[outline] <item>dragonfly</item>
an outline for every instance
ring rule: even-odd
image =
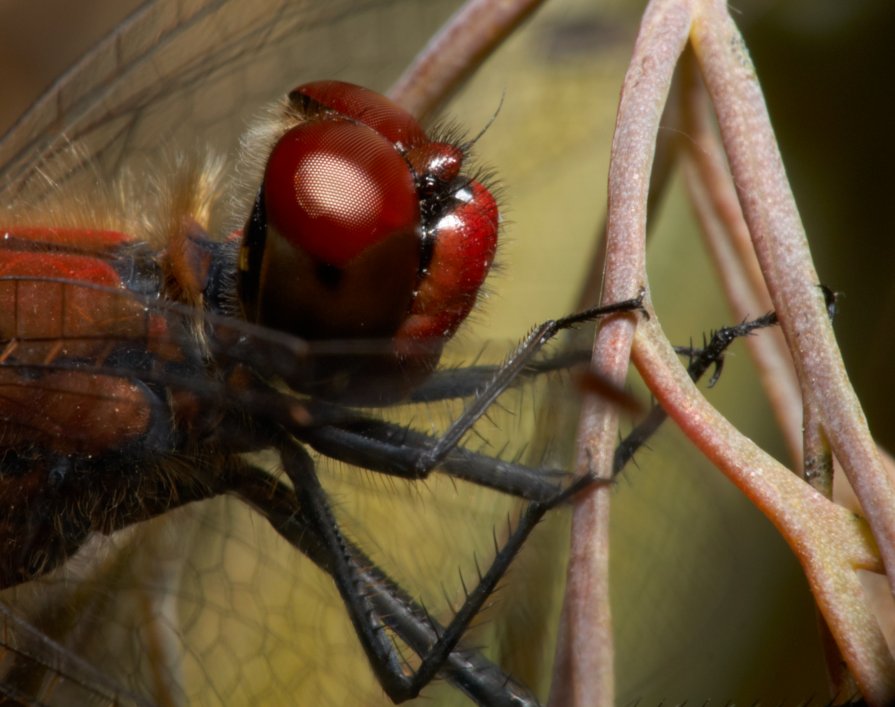
[[[391,697],[406,700],[439,675],[482,704],[527,703],[535,698],[488,659],[458,643],[539,517],[568,496],[557,472],[488,456],[344,405],[376,406],[410,397],[422,405],[471,395],[491,368],[431,375],[445,339],[467,315],[493,257],[497,228],[497,205],[482,181],[462,174],[467,147],[428,138],[399,108],[354,85],[335,82],[301,84],[279,108],[278,128],[257,129],[272,154],[235,228],[213,213],[217,163],[173,159],[174,187],[146,188],[126,161],[139,159],[142,139],[150,149],[157,120],[170,125],[175,102],[233,70],[234,63],[255,46],[283,48],[270,34],[311,21],[305,6],[283,7],[271,22],[240,27],[240,41],[202,59],[201,75],[186,62],[168,85],[136,88],[127,69],[118,66],[119,80],[70,107],[65,133],[19,131],[4,142],[5,266],[0,281],[8,316],[4,324],[4,500],[7,506],[2,583],[21,615],[7,614],[9,661],[3,685],[10,700],[60,701],[170,702],[188,701],[192,673],[210,672],[215,662],[182,638],[208,619],[189,616],[205,578],[187,576],[204,561],[235,565],[244,550],[202,539],[188,563],[175,549],[169,516],[194,513],[191,505],[229,492],[271,525],[277,535],[334,578],[373,671]],[[496,563],[462,594],[458,620],[446,628],[361,548],[378,546],[353,542],[337,520],[340,492],[325,491],[306,446],[332,459],[400,477],[427,479],[435,466],[530,501],[528,508],[495,545]],[[404,185],[390,188],[388,238],[372,244],[354,227],[342,232],[365,256],[328,251],[330,241],[311,238],[293,264],[314,287],[270,294],[284,255],[270,252],[291,221],[314,218],[306,207],[299,216],[279,210],[277,172],[322,171],[302,150],[322,138],[306,131],[339,132],[353,145],[358,127],[365,140],[386,138],[364,169]],[[266,656],[257,676],[239,669],[239,689],[277,677],[289,687],[305,681],[315,662],[286,677],[273,675],[277,652],[255,650],[244,656]],[[213,4],[173,31],[171,45],[187,34],[238,19],[239,10]],[[244,649],[232,637],[209,650],[223,654],[223,672],[235,669]],[[450,233],[456,232],[477,248],[460,266],[451,261]],[[233,523],[233,503],[202,514],[199,524]],[[124,37],[151,24],[165,19],[151,11],[135,16]],[[423,657],[415,667],[394,645],[396,638]],[[439,274],[451,270],[461,289],[446,293]],[[107,677],[109,655],[131,679]],[[91,184],[110,174],[121,175],[111,188]],[[264,569],[248,570],[248,585],[260,582]],[[326,152],[341,165],[355,152]],[[110,606],[109,596],[129,593],[132,599]],[[259,169],[246,162],[237,166],[241,177]],[[359,321],[366,352],[352,338]],[[122,618],[129,609],[144,615],[134,623]],[[337,284],[351,295],[339,303]],[[270,383],[282,379],[292,396]],[[202,591],[201,601],[208,604],[215,591]],[[332,295],[316,313],[321,293]],[[330,651],[335,639],[316,642]]]

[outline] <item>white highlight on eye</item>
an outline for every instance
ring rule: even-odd
[[[437,224],[437,229],[440,230],[447,228],[453,228],[460,229],[464,227],[464,222],[454,213],[448,213],[439,220]]]
[[[471,203],[474,199],[474,195],[471,189],[464,187],[454,192],[452,196],[457,200],[466,203]]]
[[[382,186],[352,160],[321,150],[302,161],[295,173],[295,190],[298,201],[311,218],[336,217],[342,222],[355,225],[369,223],[381,210],[384,197]]]

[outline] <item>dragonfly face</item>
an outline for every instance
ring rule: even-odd
[[[0,295],[4,303],[3,410],[4,463],[0,498],[7,509],[2,530],[5,552],[0,579],[34,627],[60,643],[43,645],[10,617],[15,651],[3,687],[13,699],[69,700],[77,688],[101,701],[185,701],[195,697],[189,680],[216,663],[196,658],[195,643],[180,641],[207,618],[188,618],[213,592],[189,574],[210,556],[227,565],[239,551],[202,539],[188,558],[174,556],[168,520],[178,508],[223,495],[234,496],[272,526],[276,539],[298,549],[323,571],[330,594],[334,577],[361,643],[391,695],[410,696],[437,674],[480,702],[527,701],[531,696],[476,651],[452,647],[424,666],[425,680],[404,687],[405,662],[430,651],[444,627],[367,556],[363,547],[377,547],[377,529],[367,530],[363,546],[341,532],[306,448],[335,460],[410,479],[428,475],[418,459],[436,441],[431,433],[338,404],[349,397],[367,404],[406,397],[435,365],[443,342],[467,315],[493,256],[497,209],[485,188],[462,173],[463,150],[423,137],[391,111],[385,128],[352,107],[357,89],[341,86],[332,97],[305,85],[287,107],[303,129],[348,130],[388,138],[375,159],[396,161],[406,172],[394,179],[414,189],[380,240],[381,220],[369,233],[347,228],[355,252],[331,251],[331,238],[318,242],[307,222],[320,216],[303,202],[300,214],[282,213],[276,186],[257,186],[244,242],[206,236],[214,227],[205,192],[215,180],[186,163],[175,182],[199,184],[191,191],[159,189],[152,202],[166,207],[163,228],[105,231],[107,218],[92,220],[104,198],[98,194],[87,207],[70,212],[84,163],[54,143],[42,148],[41,171],[20,171],[15,157],[7,164],[7,193],[17,205],[8,223]],[[456,477],[485,483],[536,503],[550,502],[561,487],[556,475],[459,448],[447,450],[440,466]],[[71,122],[71,136],[96,153],[92,168],[102,170],[118,144],[86,118]],[[109,678],[71,652],[104,643],[134,679]],[[288,146],[285,168],[268,165],[264,171],[299,174],[323,149],[305,155],[306,137]],[[462,373],[423,399],[427,406],[468,394],[473,384]],[[303,247],[283,279],[283,234],[297,220]],[[358,324],[371,330],[365,356],[339,342]],[[314,659],[292,664],[288,676],[274,676],[290,689],[312,681],[295,670],[313,671]],[[375,271],[392,296],[380,300],[356,294]],[[274,152],[294,139],[295,124],[273,131]],[[453,489],[449,496],[474,513],[481,504]],[[324,662],[334,643],[331,636],[312,641]],[[273,666],[278,656],[258,646],[249,656]],[[213,650],[236,654],[244,648],[221,638]],[[473,244],[473,258],[453,259],[463,242]],[[425,494],[436,500],[445,485],[431,480]],[[128,601],[146,616],[125,623]],[[83,637],[84,626],[103,626],[104,636]],[[139,190],[128,177],[117,190],[131,196]],[[328,160],[345,163],[345,152],[327,149]],[[205,523],[231,525],[214,511]],[[122,594],[131,598],[110,607],[106,598]],[[274,386],[278,379],[288,382],[297,395]],[[340,286],[347,286],[346,305],[338,305]],[[386,643],[404,645],[391,655]]]
[[[453,335],[472,308],[495,254],[499,218],[495,201],[485,186],[462,173],[466,155],[459,145],[430,139],[410,114],[378,94],[344,82],[321,81],[296,88],[270,125],[252,131],[264,137],[262,145],[248,148],[254,153],[268,154],[263,181],[247,223],[239,257],[239,298],[242,312],[249,320],[310,340],[391,339],[390,351],[383,351],[369,372],[348,357],[344,370],[329,373],[341,390],[307,379],[290,383],[321,392],[358,398],[358,386],[370,391],[369,379],[379,380],[380,395],[398,395],[435,366],[444,341]]]

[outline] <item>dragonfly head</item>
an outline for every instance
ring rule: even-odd
[[[246,319],[312,341],[388,341],[375,366],[378,371],[391,368],[411,386],[436,365],[444,342],[452,336],[474,306],[496,251],[499,217],[495,199],[482,183],[463,174],[465,150],[453,142],[430,139],[412,116],[390,100],[367,89],[340,82],[327,81],[301,85],[289,95],[264,172],[264,179],[246,225],[240,255],[238,287],[241,305]],[[344,373],[358,368],[347,353],[334,368]]]

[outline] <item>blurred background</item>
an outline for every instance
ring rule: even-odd
[[[613,513],[613,600],[619,647],[619,690],[621,703],[719,700],[794,704],[825,693],[811,601],[797,565],[771,526],[671,431],[656,441],[619,483]],[[754,59],[823,283],[843,295],[835,325],[847,366],[878,441],[895,449],[895,431],[890,426],[895,310],[895,286],[889,272],[895,256],[895,217],[889,205],[895,192],[895,133],[892,129],[895,5],[885,0],[755,0],[733,10]],[[479,157],[500,176],[507,221],[499,260],[502,270],[492,280],[485,311],[463,334],[467,341],[516,339],[536,322],[565,313],[573,304],[605,206],[605,176],[618,93],[644,2],[559,0],[551,2],[490,61],[446,108],[445,114],[476,134],[500,106],[497,119],[478,143]],[[127,3],[110,1],[83,6],[59,0],[30,3],[0,0],[0,73],[4,78],[0,133],[81,53],[130,11]],[[654,226],[648,261],[653,295],[666,330],[682,344],[730,321],[678,179],[674,180]],[[743,350],[731,358],[711,400],[766,449],[785,462],[784,451]],[[352,67],[343,65],[334,78],[353,79]],[[386,88],[395,75],[382,75],[378,88]],[[426,29],[407,39],[423,43]]]

